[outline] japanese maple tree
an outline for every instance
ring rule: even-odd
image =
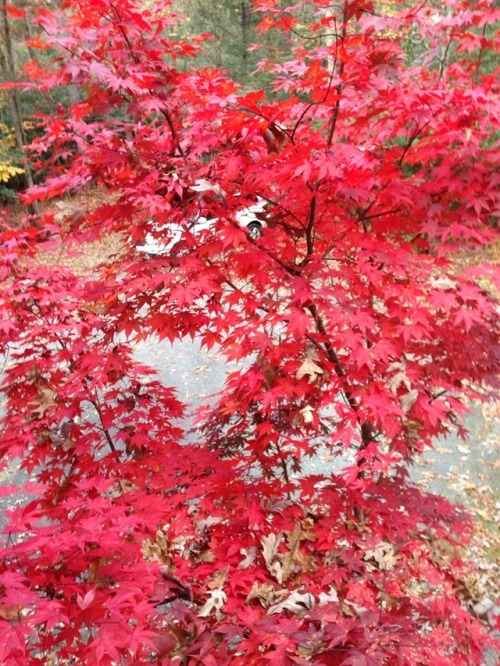
[[[464,567],[459,552],[472,527],[463,510],[410,484],[407,466],[438,437],[458,427],[468,398],[487,397],[498,368],[498,326],[494,300],[473,269],[457,271],[451,260],[463,247],[481,247],[493,240],[498,176],[493,138],[498,127],[497,89],[491,63],[498,12],[488,0],[446,0],[442,2],[298,1],[256,0],[261,32],[280,30],[290,49],[259,66],[269,82],[264,90],[236,84],[227,72],[197,68],[196,57],[208,35],[187,43],[176,40],[176,22],[167,1],[64,0],[61,12],[41,7],[31,48],[53,49],[54,61],[49,71],[29,62],[24,83],[44,91],[68,84],[79,89],[79,100],[37,120],[40,130],[30,152],[41,183],[25,194],[25,203],[46,202],[94,183],[109,193],[105,203],[68,221],[47,213],[1,233],[3,391],[6,397],[0,446],[5,464],[17,464],[29,474],[28,498],[7,514],[0,571],[0,660],[2,664],[327,665],[341,666],[479,664],[488,639],[459,596]],[[240,363],[212,405],[197,413],[197,435],[187,437],[189,406],[134,358],[134,344],[149,337],[173,342],[190,337]],[[76,252],[81,242],[117,233],[123,242],[115,257],[90,274],[40,265],[37,254],[62,242]],[[239,211],[265,201],[258,238],[237,221]],[[322,453],[331,457],[322,474],[306,475],[303,462]],[[167,249],[150,257],[135,248],[150,234]]]

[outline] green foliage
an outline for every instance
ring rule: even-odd
[[[264,33],[257,28],[263,16],[252,8],[252,0],[220,0],[209,4],[201,0],[174,0],[173,7],[183,19],[175,28],[175,37],[188,40],[197,35],[203,34],[212,36],[204,42],[198,64],[229,71],[232,77],[240,83],[254,87],[265,86],[270,78],[268,74],[258,69],[259,62],[264,58],[270,58],[277,63],[282,60],[284,54],[290,55],[292,41],[285,35],[276,31]]]

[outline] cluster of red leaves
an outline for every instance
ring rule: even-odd
[[[43,90],[66,85],[79,86],[80,100],[41,122],[32,157],[48,176],[25,200],[49,199],[96,182],[114,194],[110,201],[68,227],[47,218],[1,235],[2,320],[0,342],[7,357],[2,387],[6,397],[0,452],[31,475],[30,498],[7,516],[0,569],[0,659],[3,664],[274,664],[316,664],[345,666],[479,664],[486,639],[459,599],[461,564],[457,548],[471,530],[467,516],[441,498],[425,495],[408,483],[406,465],[436,437],[458,426],[464,398],[498,370],[497,323],[492,298],[469,279],[450,273],[446,257],[465,243],[480,246],[491,241],[497,177],[491,135],[498,122],[493,76],[480,71],[488,33],[497,17],[487,0],[391,7],[389,14],[367,0],[347,0],[340,9],[320,0],[284,7],[278,1],[257,1],[264,30],[292,30],[297,47],[290,59],[266,64],[272,92],[243,90],[222,73],[186,67],[197,46],[170,39],[174,20],[165,1],[147,9],[134,0],[66,0],[64,17],[43,8],[37,18],[57,56],[49,72],[29,64],[30,77]],[[200,417],[199,442],[187,441],[179,424],[187,406],[133,359],[133,341],[151,336],[174,341],[188,336],[246,363],[228,379],[219,401]],[[72,243],[115,231],[132,240],[127,253],[92,278],[35,266],[30,257],[56,238]],[[236,213],[260,199],[268,203],[263,236],[254,240],[237,222]],[[314,477],[299,474],[304,459],[326,449],[343,463]],[[183,231],[175,251],[150,258],[133,249],[149,233],[167,243]],[[403,46],[417,35],[421,52],[410,60]],[[197,233],[195,221],[201,215],[215,220]],[[294,13],[311,21],[297,28]]]

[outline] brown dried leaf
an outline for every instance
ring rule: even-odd
[[[257,548],[251,547],[247,549],[244,548],[240,549],[240,555],[244,555],[244,559],[240,563],[238,566],[238,569],[245,569],[250,567],[254,562],[258,552]]]
[[[289,551],[282,556],[282,579],[285,581],[289,579],[292,574],[302,571],[303,572],[312,571],[315,569],[315,565],[310,556],[305,555],[300,548],[300,544],[301,540],[314,540],[314,537],[303,531],[301,524],[296,524],[294,531],[289,533],[288,545]]]
[[[364,558],[366,560],[374,560],[378,564],[378,568],[382,571],[388,571],[393,570],[400,558],[396,553],[393,546],[386,542],[382,542],[374,549],[366,551]]]
[[[155,541],[148,537],[142,542],[142,552],[147,561],[158,561],[164,564],[170,565],[172,560],[170,553],[170,547],[163,531],[158,529]]]
[[[255,581],[252,588],[246,599],[247,603],[254,599],[258,599],[264,608],[268,608],[274,604],[279,603],[284,598],[289,595],[289,591],[286,589],[276,589],[272,583],[264,583],[260,585]]]
[[[271,564],[277,553],[281,540],[281,534],[276,534],[270,533],[270,534],[261,538],[261,543],[263,547],[263,553],[266,564],[268,568]]]
[[[110,576],[101,573],[100,568],[105,565],[109,564],[109,559],[101,557],[89,563],[87,582],[90,584],[94,584],[102,586],[106,586],[110,584],[111,580]]]
[[[221,615],[221,611],[227,599],[226,594],[220,589],[218,588],[211,591],[209,597],[198,613],[198,617],[207,617],[215,610],[216,617]]]
[[[0,617],[8,621],[18,621],[21,619],[21,615],[23,608],[19,605],[8,606],[0,605]]]
[[[203,550],[200,554],[196,559],[197,562],[211,563],[215,561],[216,560],[216,556],[213,552],[208,550]]]
[[[311,609],[315,605],[315,600],[312,594],[307,592],[300,592],[299,590],[295,590],[284,600],[270,607],[268,611],[269,614],[281,613],[284,610],[288,610],[294,613],[302,612],[307,609]]]
[[[229,570],[229,566],[221,571],[216,572],[210,582],[208,582],[207,587],[212,590],[217,589],[222,589],[227,576]]]
[[[101,301],[95,302],[89,302],[85,304],[80,307],[81,310],[88,313],[97,315],[101,315],[106,313],[107,307],[105,303]]]
[[[72,450],[76,447],[76,442],[75,440],[71,438],[67,438],[67,439],[63,441],[62,447],[65,452]]]
[[[33,410],[33,415],[37,418],[43,418],[47,410],[57,405],[57,393],[48,387],[43,386],[39,386],[38,389],[39,393],[38,397],[31,402],[38,406]]]
[[[259,365],[262,371],[265,380],[268,387],[271,387],[274,383],[279,370],[275,367],[268,361],[263,353],[259,353],[256,359],[257,364]]]
[[[320,375],[324,375],[324,370],[314,361],[318,360],[317,356],[315,355],[313,351],[308,351],[306,357],[296,372],[296,379],[299,380],[303,377],[307,375],[309,376],[309,383],[314,383]]]
[[[256,582],[254,582],[251,590],[246,599],[247,603],[255,599],[259,599],[264,607],[271,605],[275,597],[275,588],[273,584],[269,583],[264,583],[260,585]]]

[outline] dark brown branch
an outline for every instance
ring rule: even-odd
[[[114,453],[117,450],[115,446],[108,430],[104,425],[104,421],[103,419],[101,407],[97,400],[90,397],[89,396],[88,400],[94,407],[99,417],[104,435],[109,446]]]
[[[171,133],[173,146],[172,155],[174,155],[177,150],[182,158],[184,153],[180,145],[179,139],[170,113],[165,109],[161,109],[160,111],[167,123]],[[137,55],[131,42],[122,24],[120,13],[114,4],[110,4],[111,7],[116,15],[118,23],[117,24],[120,31],[133,59],[136,64],[140,64],[140,59]],[[154,94],[152,90],[149,90],[150,94]]]
[[[342,82],[336,87],[337,97],[333,111],[328,134],[327,143],[328,147],[331,147],[337,124],[339,115],[342,90]],[[342,43],[345,39],[347,32],[347,25],[345,19],[345,11],[344,16],[342,29],[340,42]],[[339,66],[338,74],[341,81],[344,71],[345,63],[342,59]],[[336,46],[336,52],[338,49],[338,40]]]
[[[330,342],[328,340],[328,334],[317,308],[314,304],[308,308],[314,319],[318,331],[326,340],[322,346],[326,353],[328,358],[333,365],[335,372],[339,378],[346,378],[345,371],[341,364],[337,354]],[[366,448],[373,440],[373,425],[368,421],[362,421],[358,418],[361,431],[362,444],[361,449]],[[352,394],[352,392],[348,387],[344,387],[343,391],[350,407],[357,413],[359,413],[359,406]]]
[[[449,50],[452,43],[453,37],[451,34],[450,37],[446,46],[445,49],[443,56],[440,63],[440,68],[439,73],[438,80],[441,81],[446,66]]]
[[[316,207],[317,199],[315,194],[311,200],[309,218],[308,224],[306,230],[307,256],[309,259],[313,253],[314,249],[314,227],[316,212]]]

